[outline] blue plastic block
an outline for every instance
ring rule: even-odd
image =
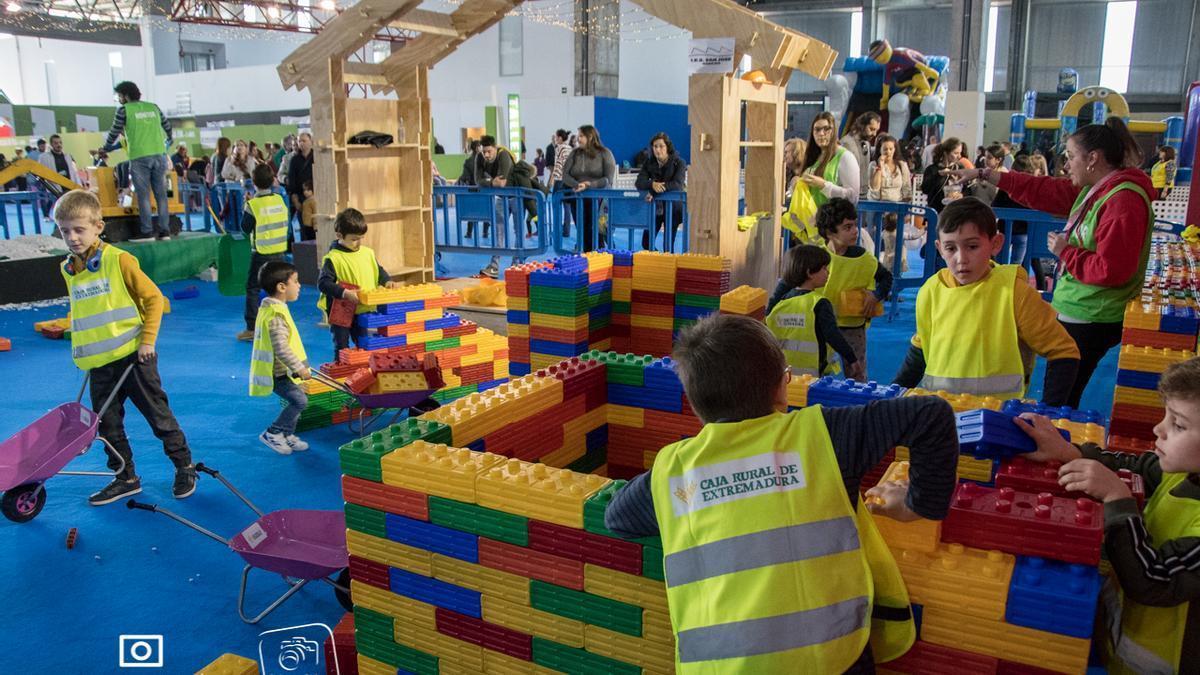
[[[608,442],[608,425],[604,424],[586,433],[586,447],[589,452],[596,449],[607,446]]]
[[[828,376],[821,378],[810,385],[807,398],[808,405],[823,405],[827,407],[840,407],[865,404],[874,401],[901,397],[907,389],[896,384],[882,385],[874,381],[862,383],[851,380],[836,379]]]
[[[389,513],[386,516],[386,530],[387,538],[416,548],[427,550],[474,563],[478,563],[478,536],[406,517]]]
[[[646,387],[608,383],[608,402],[613,404],[644,408],[678,413],[682,411],[682,392],[677,393]]]
[[[373,335],[368,335],[361,338],[358,344],[361,349],[372,350],[406,345],[406,336],[400,336],[388,337]]]
[[[611,279],[608,279],[592,283],[588,285],[588,295],[598,295],[607,292],[611,292],[612,288],[612,283]]]
[[[478,452],[486,452],[486,446],[485,439],[481,438],[465,446],[469,449]]]
[[[612,254],[613,258],[613,266],[631,267],[633,263],[633,258],[634,252],[625,250],[616,250],[604,249],[600,252]]]
[[[426,320],[424,323],[424,330],[431,330],[449,328],[461,325],[461,319],[455,314],[449,313],[438,319]]]
[[[410,301],[384,304],[376,306],[376,313],[392,315],[397,314],[404,314],[411,311],[419,311],[425,309],[425,300],[419,300],[417,301]]]
[[[1003,459],[1036,450],[1036,442],[1012,422],[1013,415],[984,409],[956,413],[956,423],[961,451],[982,459]],[[1070,436],[1068,431],[1059,429],[1060,434],[1069,442]]]
[[[419,575],[397,568],[389,568],[390,590],[394,593],[422,602],[477,618],[481,618],[481,593],[454,585],[435,579]]]
[[[1160,318],[1159,331],[1176,334],[1194,335],[1200,331],[1200,320],[1194,308],[1172,305],[1165,308]]]
[[[674,318],[679,319],[696,320],[718,311],[716,308],[694,307],[683,305],[675,305]]]
[[[576,254],[571,254],[555,258],[550,261],[554,266],[555,269],[572,272],[586,271],[588,266],[587,260],[584,256]]]
[[[199,297],[199,288],[193,285],[173,292],[172,297],[175,300],[193,299]]]
[[[510,361],[509,366],[509,372],[511,377],[518,377],[530,374],[531,370],[531,364],[514,361]]]
[[[1047,406],[1037,403],[1025,403],[1017,399],[1009,399],[1004,402],[1001,411],[1010,415],[1017,415],[1028,412],[1043,415],[1051,419],[1058,419],[1065,418],[1076,422],[1093,423],[1105,426],[1105,416],[1094,410],[1076,410],[1068,406],[1056,407]]]
[[[504,383],[508,382],[508,377],[480,383],[478,384],[477,389],[480,392],[488,390],[499,386]],[[512,362],[509,367],[510,373],[512,372]]]
[[[561,343],[548,340],[530,339],[530,351],[532,352],[557,356],[561,356],[567,358],[585,353],[589,351],[589,346],[587,341],[576,343]]]
[[[612,313],[612,307],[611,302],[590,308],[588,312],[590,320],[593,320],[603,318],[610,317]]]
[[[508,323],[513,324],[528,325],[530,320],[529,316],[531,312],[523,310],[507,310],[506,317]]]
[[[662,357],[651,362],[643,371],[645,387],[676,391],[682,394],[683,390],[682,385],[675,371],[675,365],[671,357]]]
[[[1018,556],[1010,586],[1006,609],[1006,621],[1011,624],[1081,638],[1092,637],[1095,612],[1102,584],[1101,576],[1095,567],[1026,556]]]
[[[1120,386],[1130,387],[1151,390],[1157,390],[1158,384],[1162,373],[1154,373],[1121,369],[1117,371],[1117,377],[1116,384]]]
[[[355,321],[358,326],[366,328],[375,328],[392,325],[407,323],[407,313],[380,314],[373,312],[359,314],[355,316]]]
[[[588,275],[585,268],[581,271],[569,271],[561,269],[551,269],[543,268],[531,272],[529,282],[531,286],[551,287],[573,289],[582,289],[588,287]]]

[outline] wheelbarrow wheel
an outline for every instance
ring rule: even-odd
[[[0,503],[0,510],[7,519],[14,522],[23,523],[33,519],[40,513],[46,501],[46,493],[41,484],[33,483],[21,485],[5,492]]]
[[[350,573],[348,568],[341,570],[336,580],[336,585],[334,588],[336,597],[339,603],[347,612],[351,612],[354,608],[349,590],[342,590],[350,588]]]

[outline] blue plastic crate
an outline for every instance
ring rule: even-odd
[[[477,618],[481,618],[481,593],[431,578],[412,573],[398,568],[389,568],[389,584],[391,592],[422,602]]]
[[[674,392],[638,386],[608,383],[608,402],[613,404],[645,408],[677,413],[682,411],[682,392]]]
[[[1013,415],[985,409],[956,413],[956,423],[961,451],[982,459],[1003,459],[1036,450],[1036,442],[1013,423]],[[1070,440],[1069,431],[1058,429],[1065,440]]]
[[[511,309],[506,312],[507,323],[523,325],[528,325],[530,321],[530,312],[523,310],[511,310]]]
[[[386,516],[386,530],[387,538],[419,549],[426,550],[474,563],[478,563],[478,536],[406,517],[389,513]]]
[[[1027,556],[1018,556],[1009,591],[1006,608],[1006,621],[1011,624],[1079,638],[1092,637],[1095,613],[1103,581],[1096,567],[1062,562]]]
[[[826,376],[810,384],[807,396],[808,405],[823,405],[827,407],[840,407],[865,404],[874,401],[901,397],[907,389],[895,384],[884,385],[873,381],[862,383],[851,380],[838,379]]]
[[[1121,369],[1117,371],[1116,385],[1151,390],[1157,390],[1158,384],[1161,377],[1161,373],[1155,373]]]
[[[376,306],[376,313],[389,315],[400,314],[404,314],[411,311],[419,311],[425,309],[425,300],[419,300],[417,301],[410,301],[395,303],[382,304]]]
[[[1088,409],[1077,410],[1068,406],[1056,407],[1048,406],[1038,403],[1026,403],[1016,399],[1009,399],[1002,404],[1001,412],[1011,415],[1017,415],[1028,412],[1046,416],[1051,419],[1068,419],[1072,421],[1105,425],[1105,417],[1097,411]]]
[[[376,335],[369,335],[361,337],[358,344],[361,349],[371,350],[387,348],[406,345],[406,336],[398,336],[388,337]]]

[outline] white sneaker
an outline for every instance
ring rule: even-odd
[[[284,455],[290,455],[293,449],[283,434],[276,434],[265,431],[259,436],[259,440],[277,453]]]
[[[310,445],[294,434],[289,434],[284,436],[287,443],[294,452],[302,452],[308,450]]]
[[[151,242],[155,241],[155,235],[145,235],[129,239],[130,243],[140,243]]]

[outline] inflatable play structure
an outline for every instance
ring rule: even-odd
[[[949,65],[949,58],[945,56],[927,56],[913,49],[891,46],[886,39],[872,42],[869,56],[846,58],[844,73],[831,76],[826,84],[830,100],[831,111],[842,120],[842,133],[852,125],[856,117],[869,111],[878,112],[883,118],[883,125],[889,135],[904,140],[917,133],[910,123],[920,118],[933,119],[944,114],[945,85],[942,81]]]

